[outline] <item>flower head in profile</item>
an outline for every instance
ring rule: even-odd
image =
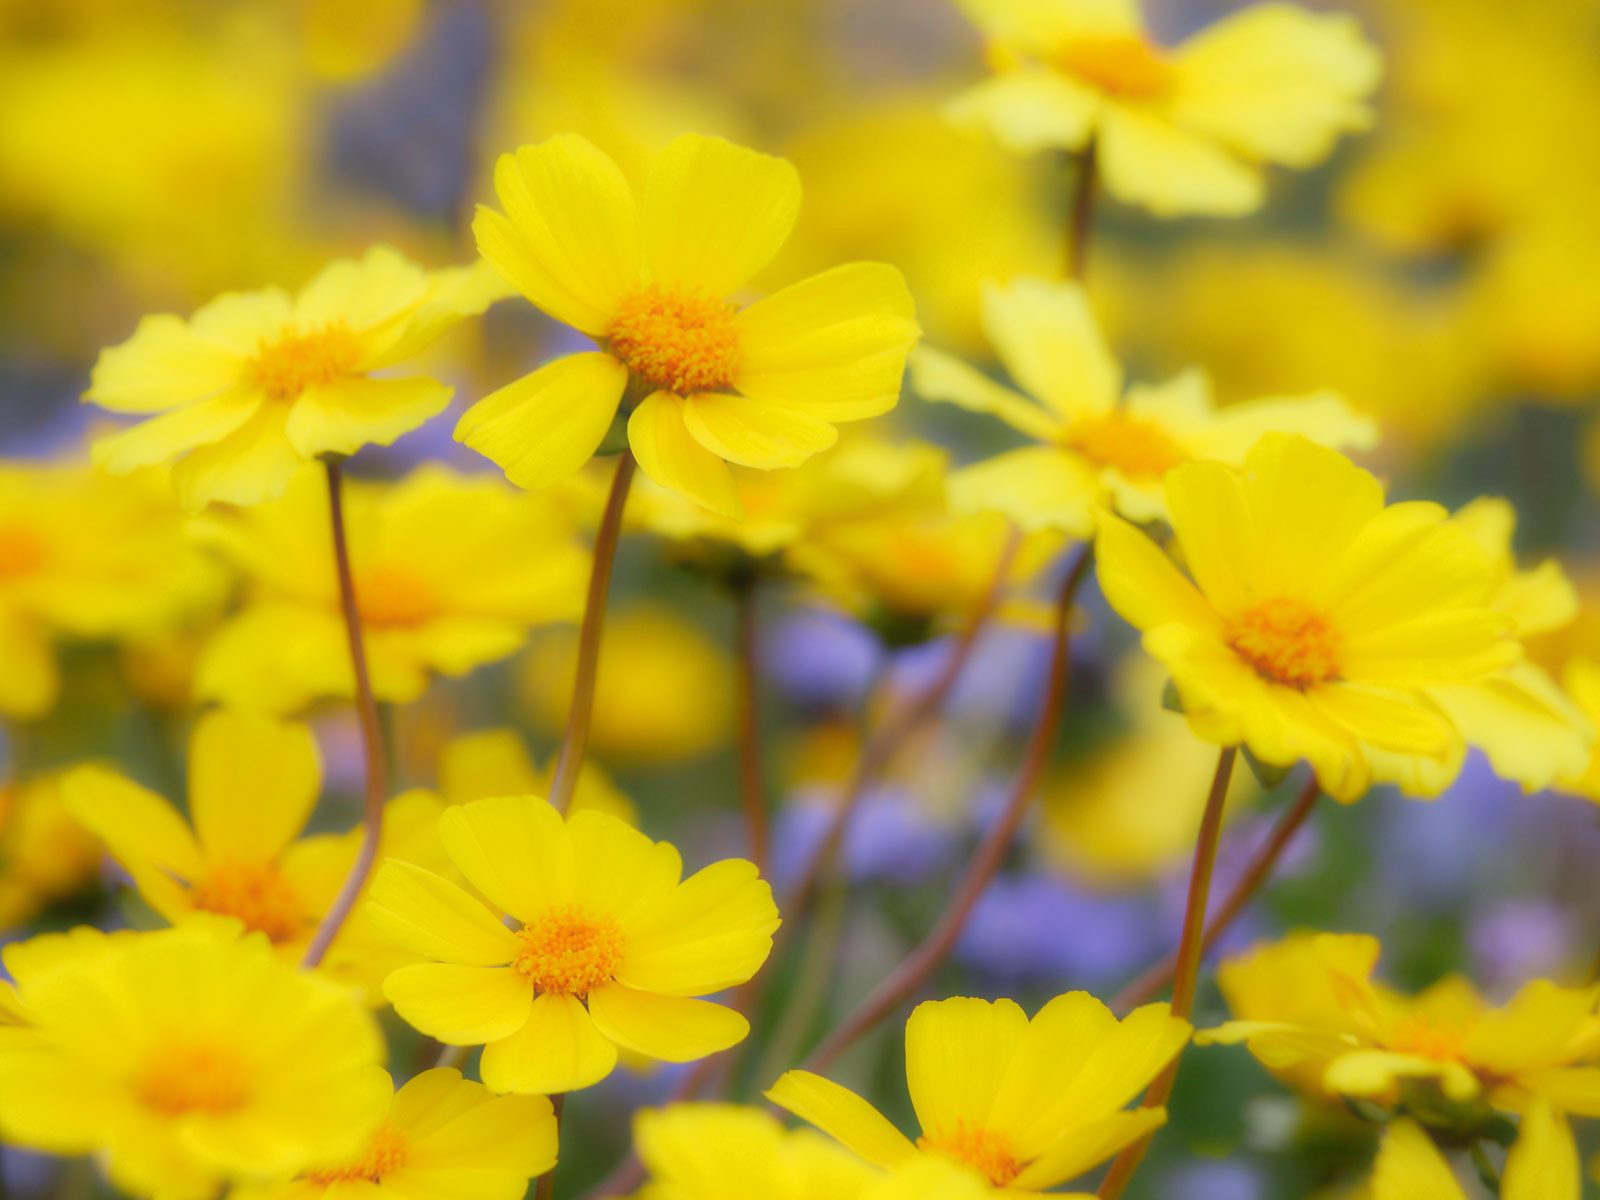
[[[289,1181],[236,1189],[231,1200],[346,1200],[359,1195],[364,1200],[415,1200],[447,1193],[453,1200],[523,1200],[530,1179],[553,1169],[557,1156],[557,1124],[550,1101],[541,1096],[494,1096],[480,1083],[465,1079],[452,1068],[436,1068],[418,1073],[395,1092],[387,1113],[356,1154],[316,1161]]]
[[[589,558],[564,521],[548,507],[493,478],[463,475],[430,464],[393,483],[346,482],[345,505],[352,569],[374,693],[380,700],[404,702],[419,698],[435,673],[458,676],[511,654],[522,645],[531,626],[575,618],[580,610]],[[215,509],[196,521],[196,534],[239,568],[253,586],[242,608],[218,630],[201,653],[195,686],[200,696],[236,707],[286,714],[301,710],[320,697],[352,697],[354,685],[340,609],[324,481],[308,472],[277,502],[248,509]]]
[[[722,860],[683,880],[681,859],[672,845],[653,841],[618,819],[590,809],[563,818],[542,798],[495,797],[448,808],[440,819],[440,833],[452,862],[488,903],[436,873],[392,859],[381,866],[367,905],[369,915],[396,943],[433,961],[400,968],[388,977],[383,989],[403,1020],[447,1045],[484,1045],[480,1075],[492,1091],[551,1094],[587,1087],[610,1075],[621,1048],[648,1059],[682,1063],[728,1048],[745,1038],[749,1024],[735,1010],[698,998],[747,981],[767,958],[778,919],[770,889],[747,860]]]
[[[634,1137],[639,1157],[648,1172],[648,1182],[635,1200],[741,1200],[749,1195],[767,1200],[858,1200],[879,1172],[838,1145],[809,1131],[786,1131],[774,1116],[760,1109],[708,1103],[682,1103],[658,1110],[642,1110],[634,1117]]]
[[[54,935],[38,955],[7,953],[30,1036],[0,1041],[0,1132],[13,1144],[62,1155],[99,1154],[115,1186],[134,1196],[210,1200],[224,1182],[281,1177],[315,1162],[355,1154],[383,1114],[390,1090],[382,1069],[383,1041],[375,1020],[344,988],[284,964],[258,934],[243,938],[211,925],[143,933]]]
[[[1094,147],[1100,172],[1111,194],[1163,216],[1190,214],[1237,215],[1253,211],[1263,202],[1263,164],[1308,168],[1326,159],[1341,133],[1365,129],[1372,120],[1367,100],[1381,76],[1381,57],[1348,15],[1317,14],[1284,2],[1247,7],[1170,49],[1157,44],[1144,24],[1138,0],[957,0],[987,40],[995,75],[952,100],[949,115],[959,123],[983,128],[1016,152]]]
[[[499,292],[498,283],[478,266],[429,272],[387,247],[374,247],[362,259],[334,261],[294,297],[278,288],[220,296],[186,320],[169,314],[146,317],[129,340],[100,354],[85,399],[111,411],[148,417],[131,428],[99,439],[92,450],[96,461],[117,474],[156,463],[173,463],[172,480],[186,508],[197,509],[215,500],[251,505],[280,495],[303,463],[327,454],[349,455],[367,444],[387,445],[444,409],[452,388],[424,376],[376,376],[416,356],[459,319],[483,311]]]
[[[992,1193],[1033,1196],[1086,1172],[1161,1125],[1167,1116],[1162,1108],[1124,1109],[1187,1043],[1190,1027],[1161,1003],[1140,1008],[1119,1022],[1104,1005],[1086,993],[1074,992],[1052,999],[1031,1021],[1014,1002],[958,998],[918,1005],[906,1025],[907,1081],[922,1132],[914,1144],[862,1098],[835,1083],[805,1071],[788,1071],[767,1094],[770,1100],[826,1132],[870,1162],[888,1169],[904,1169],[923,1157],[958,1166]]]
[[[1522,1117],[1517,1140],[1508,1154],[1497,1194],[1504,1200],[1581,1200],[1581,1164],[1572,1131],[1565,1119],[1545,1104],[1539,1104]],[[1414,1121],[1404,1117],[1391,1123],[1384,1134],[1371,1181],[1371,1200],[1468,1200],[1469,1194],[1447,1159],[1424,1129]]]
[[[473,226],[481,254],[540,310],[596,340],[597,350],[559,359],[481,400],[461,418],[456,437],[500,465],[512,481],[530,489],[550,485],[575,473],[598,450],[621,406],[627,408],[628,442],[646,476],[716,511],[737,516],[742,508],[727,463],[760,469],[793,467],[835,442],[835,424],[880,415],[896,403],[906,354],[919,335],[911,298],[899,270],[880,263],[855,263],[833,268],[747,305],[740,298],[750,281],[784,245],[800,208],[801,184],[791,164],[717,139],[690,135],[673,140],[656,160],[638,198],[613,160],[578,135],[564,135],[501,157],[494,178],[504,213],[481,207]]]
[[[1103,516],[1097,542],[1100,585],[1113,608],[1143,633],[1143,648],[1168,669],[1191,728],[1205,741],[1245,746],[1262,762],[1285,766],[1306,759],[1329,796],[1352,802],[1365,792],[1375,772],[1367,751],[1449,759],[1461,735],[1425,693],[1432,686],[1476,683],[1511,665],[1520,655],[1511,619],[1492,605],[1493,574],[1483,550],[1436,505],[1417,501],[1387,505],[1379,482],[1338,453],[1298,437],[1268,434],[1251,450],[1240,468],[1205,462],[1176,468],[1165,479],[1167,508],[1187,577],[1149,537],[1114,515]]]
[[[1079,538],[1092,533],[1094,508],[1104,505],[1138,523],[1165,516],[1162,482],[1169,471],[1187,462],[1218,461],[1237,465],[1265,432],[1295,433],[1339,449],[1368,449],[1377,441],[1376,427],[1332,393],[1237,403],[1216,410],[1206,374],[1192,369],[1161,385],[1134,385],[1123,392],[1123,370],[1109,350],[1080,285],[1023,278],[1006,285],[985,284],[983,318],[990,343],[1025,396],[1004,386],[948,354],[923,346],[912,353],[912,381],[919,395],[995,416],[1037,443],[957,471],[950,478],[952,505],[961,511],[1000,511],[1026,529],[1057,529]]]

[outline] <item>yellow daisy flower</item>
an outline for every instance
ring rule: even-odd
[[[1162,480],[1173,467],[1192,461],[1240,462],[1257,440],[1267,432],[1297,433],[1335,448],[1368,449],[1377,441],[1377,428],[1333,393],[1245,402],[1215,410],[1207,375],[1192,369],[1161,385],[1134,385],[1123,395],[1123,377],[1079,285],[1021,278],[1008,285],[985,284],[983,318],[990,343],[1025,395],[1012,391],[950,355],[923,346],[911,358],[913,385],[921,396],[993,415],[1040,444],[1010,451],[951,475],[951,504],[961,511],[1001,511],[1026,529],[1054,528],[1080,538],[1093,532],[1093,508],[1105,504],[1138,523],[1165,517]]]
[[[452,388],[425,377],[373,377],[413,357],[462,317],[483,311],[499,292],[491,277],[476,266],[429,273],[388,247],[375,247],[361,259],[334,261],[294,297],[279,289],[222,295],[186,320],[167,314],[145,317],[130,340],[102,352],[84,398],[111,411],[140,415],[161,414],[95,442],[94,460],[117,474],[154,463],[175,463],[171,477],[186,508],[194,510],[216,500],[249,505],[280,496],[303,463],[327,454],[350,455],[366,444],[387,445],[444,409]]]
[[[923,1155],[961,1166],[994,1193],[1034,1195],[1086,1172],[1161,1125],[1167,1117],[1164,1108],[1124,1109],[1188,1042],[1190,1027],[1161,1003],[1140,1008],[1119,1022],[1104,1005],[1084,992],[1058,996],[1030,1020],[1016,1003],[962,998],[923,1003],[914,1010],[906,1026],[907,1081],[923,1133],[914,1144],[863,1099],[835,1083],[805,1071],[788,1071],[767,1094],[770,1100],[826,1132],[870,1162],[885,1168],[901,1168]]]
[[[1408,1081],[1432,1082],[1452,1102],[1482,1101],[1519,1112],[1544,1099],[1563,1111],[1600,1115],[1600,1020],[1596,1013],[1597,988],[1563,988],[1539,979],[1526,985],[1505,1006],[1493,1007],[1462,977],[1446,977],[1412,998],[1371,979],[1382,949],[1373,937],[1301,932],[1222,964],[1217,981],[1235,1019],[1195,1036],[1201,1044],[1245,1044],[1263,1064],[1313,1094],[1397,1103]]]
[[[102,856],[101,843],[71,815],[61,797],[61,772],[51,771],[0,784],[0,930],[16,928],[52,904],[66,899],[95,883]]]
[[[439,826],[447,853],[465,878],[494,908],[434,872],[391,859],[380,868],[366,908],[371,917],[395,942],[434,961],[401,968],[388,977],[383,989],[403,1020],[447,1045],[484,1045],[480,1076],[494,1092],[561,1093],[593,1085],[612,1072],[620,1047],[645,1057],[672,1062],[689,1061],[731,1047],[749,1033],[745,1017],[721,1005],[695,998],[747,981],[766,959],[779,921],[769,888],[749,861],[723,860],[682,881],[679,853],[606,814],[583,810],[565,820],[542,798],[495,797],[446,809]],[[513,930],[501,921],[502,912],[518,923]]]
[[[1166,479],[1166,499],[1178,549],[1191,575],[1187,578],[1150,539],[1119,517],[1104,515],[1097,540],[1100,584],[1111,606],[1144,634],[1144,649],[1168,668],[1194,733],[1209,742],[1245,746],[1262,762],[1283,766],[1309,760],[1324,791],[1345,802],[1364,794],[1373,774],[1367,750],[1448,759],[1460,735],[1423,692],[1431,686],[1478,683],[1519,657],[1510,617],[1492,607],[1493,574],[1482,550],[1435,504],[1416,502],[1388,505],[1379,482],[1336,452],[1295,436],[1262,437],[1240,469],[1209,462],[1178,467]]]
[[[404,703],[420,697],[434,672],[457,676],[509,655],[523,644],[530,625],[574,619],[580,610],[589,559],[563,522],[540,503],[491,478],[460,475],[440,466],[426,466],[394,484],[347,482],[345,508],[354,578],[373,690],[378,699]],[[238,567],[254,586],[245,606],[210,639],[197,668],[197,694],[232,706],[281,713],[297,712],[319,697],[351,697],[354,687],[330,540],[325,480],[307,472],[278,502],[249,509],[215,510],[196,521],[195,533]]]
[[[649,1174],[649,1181],[633,1200],[745,1200],[754,1195],[766,1200],[856,1200],[879,1173],[839,1146],[809,1131],[786,1131],[774,1116],[760,1109],[705,1103],[685,1103],[658,1110],[642,1110],[634,1117],[634,1138],[638,1155]]]
[[[164,480],[150,473],[115,480],[82,465],[0,462],[0,663],[0,716],[28,720],[47,714],[61,690],[54,648],[58,642],[73,640],[132,640],[176,630],[221,600],[224,578],[184,536],[182,520]]]
[[[1546,1105],[1538,1105],[1523,1117],[1518,1138],[1508,1155],[1498,1193],[1502,1200],[1581,1200],[1581,1167],[1577,1148],[1569,1124]],[[1404,1118],[1390,1124],[1385,1132],[1371,1181],[1371,1200],[1469,1200],[1469,1193],[1427,1133],[1416,1122]]]
[[[578,135],[564,135],[501,157],[494,176],[505,214],[481,207],[473,226],[481,254],[540,310],[595,339],[601,349],[560,358],[475,404],[457,426],[456,437],[499,464],[514,483],[533,489],[574,474],[599,448],[621,405],[628,413],[628,442],[646,476],[717,511],[737,516],[741,506],[726,462],[762,469],[792,467],[835,442],[835,424],[883,414],[896,403],[906,353],[919,335],[910,294],[898,269],[880,263],[854,263],[828,270],[744,307],[733,299],[784,244],[800,207],[800,182],[791,164],[717,139],[691,135],[675,139],[656,160],[638,201],[615,162]]]
[[[436,1068],[419,1073],[395,1092],[387,1114],[357,1154],[317,1162],[291,1180],[277,1184],[236,1188],[232,1200],[434,1200],[443,1195],[455,1200],[523,1200],[529,1180],[554,1168],[557,1157],[557,1122],[550,1102],[542,1096],[494,1096],[480,1083],[465,1079],[452,1068]]]
[[[385,1048],[376,1021],[344,989],[281,963],[261,936],[235,938],[206,927],[58,941],[41,963],[22,966],[16,995],[30,1022],[31,1038],[0,1041],[0,1132],[13,1144],[61,1155],[100,1154],[113,1184],[130,1195],[177,1200],[210,1200],[224,1181],[280,1176],[327,1158],[355,1153],[381,1117],[390,1090],[379,1063]]]
[[[957,0],[987,40],[995,76],[955,98],[949,109],[952,120],[985,129],[1016,152],[1094,146],[1100,171],[1111,194],[1165,217],[1193,213],[1236,215],[1257,209],[1263,199],[1263,163],[1309,168],[1327,157],[1341,133],[1365,129],[1372,122],[1367,100],[1379,80],[1382,61],[1352,18],[1274,2],[1245,8],[1171,49],[1157,45],[1144,25],[1138,0]]]

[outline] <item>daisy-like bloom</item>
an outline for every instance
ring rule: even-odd
[[[1535,1105],[1522,1119],[1517,1140],[1508,1154],[1498,1193],[1502,1200],[1581,1200],[1581,1161],[1569,1124],[1547,1105]],[[1422,1127],[1408,1118],[1392,1122],[1385,1131],[1371,1182],[1371,1200],[1468,1200],[1469,1195],[1449,1163]]]
[[[395,1092],[387,1114],[357,1154],[316,1162],[288,1182],[236,1189],[231,1200],[439,1200],[523,1200],[529,1180],[554,1168],[557,1157],[557,1126],[551,1103],[542,1096],[494,1096],[480,1083],[464,1079],[456,1069],[436,1068],[419,1073]]]
[[[530,626],[575,618],[580,611],[589,558],[562,520],[547,507],[494,479],[462,475],[429,465],[392,484],[346,482],[345,509],[353,574],[374,695],[380,700],[405,703],[420,697],[434,672],[457,676],[509,655],[523,644]],[[250,509],[214,510],[197,521],[196,534],[239,568],[253,586],[244,607],[211,638],[198,665],[196,687],[200,696],[238,707],[281,713],[297,712],[319,697],[351,697],[355,689],[339,602],[324,480],[307,472],[275,503]]]
[[[1350,16],[1312,13],[1285,3],[1260,4],[1240,11],[1171,49],[1156,44],[1144,24],[1137,0],[957,0],[987,40],[994,76],[953,99],[949,109],[952,120],[985,129],[1017,153],[1095,147],[1100,172],[1111,194],[1165,217],[1192,213],[1236,215],[1253,211],[1263,201],[1263,163],[1308,169],[1325,159],[1342,133],[1366,129],[1372,118],[1367,101],[1381,74],[1381,59]]]
[[[476,266],[429,273],[388,247],[375,247],[359,260],[336,260],[293,297],[280,289],[222,295],[185,320],[170,313],[146,317],[129,340],[102,352],[85,399],[111,411],[150,417],[129,429],[101,438],[92,448],[95,460],[117,474],[155,463],[175,463],[171,478],[185,507],[194,511],[215,500],[248,505],[278,497],[303,464],[326,454],[348,455],[368,444],[387,445],[444,409],[453,389],[425,376],[374,376],[413,357],[463,317],[482,312],[500,291],[497,281]]]
[[[854,1155],[811,1131],[786,1131],[774,1116],[761,1109],[706,1103],[683,1103],[659,1110],[642,1110],[634,1117],[634,1137],[638,1156],[649,1173],[647,1183],[634,1200],[745,1200],[754,1195],[766,1200],[857,1200],[880,1173]]]
[[[959,1166],[993,1193],[1034,1195],[1086,1172],[1161,1125],[1167,1117],[1163,1108],[1124,1109],[1188,1042],[1190,1027],[1163,1003],[1142,1007],[1119,1022],[1104,1005],[1084,992],[1057,996],[1030,1020],[1016,1003],[960,998],[924,1003],[916,1007],[906,1025],[907,1081],[922,1133],[914,1144],[862,1098],[835,1083],[805,1071],[788,1071],[767,1094],[770,1100],[826,1132],[870,1162],[885,1168],[905,1168],[921,1155]]]
[[[1484,1102],[1496,1108],[1523,1111],[1543,1099],[1563,1111],[1600,1115],[1600,1020],[1596,1013],[1597,988],[1563,988],[1539,979],[1526,985],[1506,1004],[1495,1008],[1461,977],[1445,977],[1413,998],[1371,979],[1382,949],[1373,937],[1301,932],[1222,964],[1217,979],[1235,1020],[1195,1035],[1198,1044],[1245,1044],[1261,1063],[1312,1095],[1363,1098],[1386,1104],[1402,1103],[1409,1082],[1432,1083],[1452,1103]]]
[[[723,860],[681,880],[682,861],[672,845],[654,842],[617,818],[590,810],[563,818],[543,799],[525,796],[491,798],[448,808],[438,826],[450,859],[488,904],[436,873],[396,860],[383,863],[366,906],[371,917],[395,942],[433,961],[401,968],[385,980],[384,991],[403,1020],[447,1045],[484,1045],[479,1073],[493,1092],[562,1093],[593,1085],[613,1071],[620,1047],[645,1058],[683,1063],[728,1048],[745,1038],[749,1024],[735,1010],[697,998],[747,981],[766,959],[778,918],[769,887],[746,860]]]
[[[360,832],[299,837],[316,806],[321,780],[320,758],[310,730],[304,725],[223,710],[208,714],[196,724],[189,752],[188,823],[171,803],[112,770],[96,766],[78,767],[62,781],[65,804],[83,825],[100,837],[151,907],[176,925],[202,914],[225,915],[264,937],[286,961],[298,963],[356,859]],[[444,867],[435,832],[441,802],[423,793],[408,793],[387,805],[382,853]],[[392,945],[358,915],[342,928],[325,962],[331,974],[361,981],[373,990],[393,967],[416,959],[396,955]]]
[[[1092,533],[1094,508],[1107,505],[1137,523],[1165,517],[1162,479],[1176,466],[1195,461],[1241,462],[1254,443],[1267,432],[1295,433],[1336,448],[1369,449],[1377,440],[1376,427],[1332,393],[1244,402],[1216,410],[1206,374],[1192,369],[1163,384],[1125,387],[1122,369],[1108,347],[1080,285],[1021,278],[1008,285],[984,284],[983,321],[992,347],[1025,395],[1009,389],[957,359],[925,346],[911,356],[913,386],[921,396],[993,415],[1038,442],[953,473],[950,483],[952,505],[961,511],[1001,511],[1026,529],[1056,528],[1080,539]]]
[[[95,883],[102,856],[102,845],[69,812],[61,797],[61,773],[52,771],[0,784],[0,930],[16,928],[52,904],[68,898]]]
[[[196,927],[108,936],[90,934],[54,942],[40,962],[19,964],[15,1001],[28,1022],[26,1035],[0,1040],[0,1131],[10,1143],[61,1155],[99,1154],[114,1185],[133,1196],[210,1200],[224,1182],[278,1177],[332,1157],[354,1155],[380,1119],[391,1090],[380,1066],[384,1044],[375,1019],[343,988],[279,961],[264,938]]]
[[[1169,472],[1165,487],[1167,508],[1188,578],[1150,538],[1113,514],[1103,515],[1097,542],[1100,585],[1113,608],[1143,633],[1143,648],[1168,669],[1194,733],[1218,745],[1243,745],[1262,762],[1285,767],[1307,759],[1327,795],[1351,802],[1366,792],[1374,770],[1366,750],[1447,760],[1461,735],[1425,694],[1429,687],[1476,683],[1511,665],[1520,655],[1510,618],[1492,606],[1493,572],[1481,548],[1434,503],[1410,502],[1386,506],[1381,484],[1336,452],[1295,436],[1267,435],[1251,450],[1241,469],[1215,463],[1189,464]]]
[[[478,402],[462,417],[456,437],[495,462],[519,485],[537,489],[572,475],[597,451],[621,406],[628,410],[628,442],[646,476],[719,512],[738,516],[741,506],[727,462],[766,470],[797,465],[835,442],[835,424],[880,415],[896,403],[906,354],[919,335],[910,294],[898,269],[880,263],[854,263],[828,270],[745,306],[736,298],[787,239],[802,200],[798,176],[791,164],[717,139],[691,135],[675,139],[655,161],[638,201],[615,162],[578,135],[563,135],[500,157],[495,184],[505,214],[481,207],[473,225],[480,251],[535,307],[596,340],[598,350],[560,358]]]
[[[129,641],[177,630],[221,600],[224,577],[184,536],[182,519],[165,481],[150,472],[116,480],[80,464],[0,463],[0,662],[0,716],[23,720],[43,716],[54,704],[61,688],[55,649],[61,641]]]

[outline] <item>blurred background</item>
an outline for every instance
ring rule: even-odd
[[[929,344],[985,361],[977,308],[981,280],[1058,272],[1070,166],[1064,158],[1020,159],[945,124],[939,104],[985,70],[978,34],[943,0],[0,0],[0,456],[75,460],[98,416],[78,402],[95,355],[152,311],[189,312],[219,292],[304,282],[324,261],[388,241],[431,267],[471,260],[470,218],[499,152],[570,129],[587,135],[637,178],[655,150],[680,131],[715,132],[794,160],[806,187],[797,235],[766,275],[776,283],[847,258],[893,261],[909,278]],[[1312,174],[1275,173],[1265,211],[1244,220],[1159,222],[1107,202],[1098,214],[1089,290],[1132,379],[1163,379],[1192,364],[1209,370],[1223,401],[1334,388],[1382,424],[1385,443],[1369,461],[1399,494],[1458,504],[1485,493],[1514,502],[1522,562],[1560,555],[1586,603],[1578,621],[1533,643],[1548,666],[1600,652],[1600,422],[1600,1],[1349,0],[1353,10],[1388,57],[1376,124]],[[1161,703],[1162,678],[1132,655],[1128,629],[1093,599],[1078,635],[1070,718],[1027,840],[982,902],[939,991],[1040,1000],[1076,987],[1107,995],[1174,943],[1194,825],[1213,757]],[[1497,997],[1533,975],[1577,978],[1600,949],[1600,824],[1591,802],[1521,793],[1473,759],[1449,794],[1427,805],[1380,793],[1351,809],[1322,809],[1233,944],[1299,925],[1382,934],[1389,979],[1412,986],[1460,969]],[[871,795],[847,846],[850,915],[818,987],[816,963],[788,963],[776,994],[818,993],[734,1073],[735,1092],[768,1081],[921,935],[1011,771],[1040,675],[1039,639],[1025,617],[988,635],[943,724]],[[671,539],[632,537],[623,546],[592,748],[651,834],[678,839],[692,866],[738,850],[731,606]],[[10,727],[0,825],[0,916],[14,936],[79,920],[136,921],[89,845],[37,786],[54,768],[103,754],[178,796],[194,648],[228,603],[220,593],[210,616],[157,641],[67,646],[62,699],[46,717]],[[938,667],[944,638],[904,648],[811,586],[769,588],[762,611],[763,718],[781,874],[819,834],[855,748],[867,693],[908,689]],[[1186,1058],[1173,1119],[1131,1195],[1178,1200],[1251,1200],[1342,1193],[1366,1164],[1371,1135],[1352,1117],[1307,1113],[1243,1053],[1207,1049]],[[564,717],[573,636],[566,628],[537,633],[524,655],[432,689],[392,718],[400,784],[444,788],[440,764],[461,732],[503,727],[543,763]],[[352,473],[394,477],[423,459],[495,471],[450,440],[454,412],[563,348],[570,337],[515,299],[448,336],[426,366],[458,387],[455,409],[388,450],[364,450]],[[571,1108],[560,1194],[577,1195],[625,1145],[625,1110],[671,1091],[665,1073],[618,1076]],[[882,426],[960,464],[1002,448],[995,424],[909,396]],[[341,704],[315,712],[335,797],[318,821],[342,829],[354,821],[359,747]],[[895,1116],[907,1115],[896,1028],[855,1050],[839,1069]],[[94,1196],[92,1172],[6,1151],[4,1178],[12,1196]],[[1246,856],[1282,802],[1241,781],[1222,872]],[[1169,44],[1237,6],[1221,0],[1147,0],[1151,26]],[[1199,1024],[1223,1011],[1204,991]],[[4,504],[45,503],[13,489]]]

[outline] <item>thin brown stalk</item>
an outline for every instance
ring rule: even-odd
[[[1067,277],[1082,282],[1087,272],[1095,202],[1098,186],[1098,157],[1096,145],[1092,140],[1077,157],[1077,174],[1074,184],[1065,249],[1065,270]]]

